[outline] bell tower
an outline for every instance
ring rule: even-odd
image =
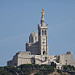
[[[44,14],[44,10],[42,8],[41,14],[42,12],[41,23],[42,24],[38,25],[38,39],[39,45],[40,55],[48,55],[48,38],[47,33],[48,25],[45,25]]]

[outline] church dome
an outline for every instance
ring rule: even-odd
[[[33,32],[29,35],[33,37],[34,36],[38,36],[36,32],[33,31]]]
[[[38,34],[37,33],[33,31],[30,35],[29,38],[29,43],[34,43],[38,41]]]

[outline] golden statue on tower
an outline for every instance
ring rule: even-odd
[[[42,12],[42,18],[44,15],[44,10],[42,8],[41,14]]]

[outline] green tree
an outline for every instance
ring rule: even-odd
[[[14,75],[16,75],[18,71],[18,69],[16,67],[12,66],[5,66],[4,69],[5,70],[9,72]]]
[[[56,67],[56,63],[52,62],[51,63],[51,67],[52,65],[55,69]]]
[[[75,71],[75,67],[70,65],[63,65],[63,70],[66,71],[70,72]]]

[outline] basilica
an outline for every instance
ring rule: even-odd
[[[10,66],[18,66],[22,64],[37,64],[41,65],[42,64],[46,64],[50,65],[52,61],[53,62],[56,63],[58,69],[59,67],[61,70],[63,64],[64,65],[71,65],[75,66],[75,63],[72,52],[67,52],[66,54],[60,55],[52,55],[54,56],[50,55],[49,55],[48,40],[48,36],[47,32],[48,28],[48,25],[45,24],[44,14],[44,10],[42,8],[41,14],[42,12],[41,21],[40,25],[38,25],[38,34],[34,31],[30,34],[29,38],[29,42],[26,43],[26,51],[21,51],[17,53],[13,56],[13,59],[7,62],[7,65]]]

